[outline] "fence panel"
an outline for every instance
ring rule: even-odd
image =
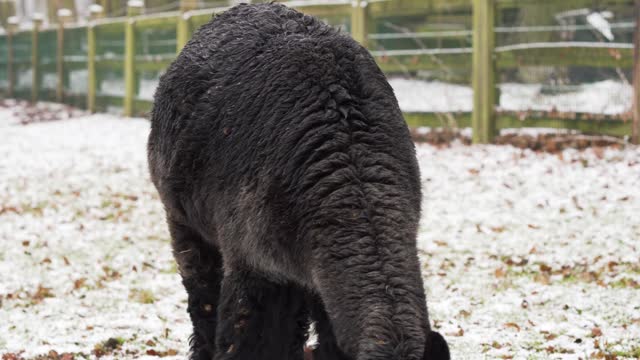
[[[30,31],[22,31],[14,34],[13,41],[14,62],[13,67],[15,74],[15,79],[16,83],[14,87],[14,96],[19,99],[27,100],[31,100],[31,89],[33,81],[32,57],[32,35]]]
[[[95,28],[96,36],[96,68],[97,72],[96,107],[97,111],[122,112],[125,86],[124,71],[125,35],[125,25],[126,19],[120,19],[118,20],[111,20],[96,24]]]
[[[146,18],[142,17],[137,19],[135,29],[136,34],[135,59],[136,72],[135,70],[136,83],[134,107],[134,114],[140,115],[148,113],[151,108],[154,94],[160,77],[169,65],[176,58],[176,33],[178,13],[171,13],[161,16],[157,16]]]
[[[7,50],[8,43],[6,35],[0,35],[0,96],[7,96],[7,92],[9,87],[8,60],[8,48]]]
[[[455,2],[448,6],[438,6],[421,2],[394,5],[382,3],[371,3],[370,8],[370,20],[368,46],[379,65],[387,75],[398,97],[408,123],[413,126],[450,127],[470,127],[470,114],[472,110],[471,66],[472,60],[472,12],[470,0],[461,3]]]
[[[591,0],[554,1],[478,0],[494,6],[496,25],[487,32],[490,40],[495,30],[495,50],[484,58],[491,69],[496,68],[496,101],[480,100],[495,110],[496,128],[545,126],[621,135],[630,134],[634,93],[632,84],[634,16],[633,0],[609,0],[595,3]],[[408,123],[414,126],[449,127],[469,127],[473,108],[472,70],[473,46],[473,10],[471,0],[392,0],[388,1],[336,0],[325,2],[298,0],[286,3],[353,34],[360,41],[366,44],[394,87]],[[182,15],[177,12],[138,16],[134,18],[132,47],[125,53],[125,30],[128,18],[99,19],[95,27],[96,110],[122,112],[126,93],[131,95],[127,113],[139,115],[148,113],[160,75],[175,57],[178,34],[192,33],[227,7],[205,8],[225,3],[213,1],[198,1],[198,9],[187,12],[188,21],[177,23]],[[63,94],[65,103],[86,108],[89,77],[87,26],[72,25],[64,28]],[[7,92],[9,78],[14,78],[14,97],[30,100],[33,80],[32,57],[32,32],[21,31],[13,35],[13,74],[7,74],[7,37],[0,36],[0,91]],[[55,99],[56,77],[56,30],[43,29],[38,36],[39,99],[51,101]],[[493,94],[493,83],[476,89],[475,93]],[[124,14],[122,4],[107,10]],[[125,55],[133,54],[127,63],[129,71],[125,72]],[[125,74],[132,74],[130,83],[125,84]],[[155,7],[148,12],[162,11],[166,8]]]
[[[56,101],[57,75],[57,29],[43,29],[38,34],[38,43],[39,85],[40,83],[38,98],[41,101]]]
[[[632,75],[633,59],[633,35],[635,24],[633,1],[609,3],[603,3],[595,7],[592,0],[573,0],[561,1],[545,0],[517,4],[511,0],[497,0],[496,54],[498,87],[501,94],[496,109],[502,114],[511,114],[515,117],[524,118],[529,116],[575,120],[572,124],[568,122],[560,126],[591,131],[594,124],[586,124],[584,120],[595,120],[606,121],[631,119],[633,99]]]
[[[87,31],[86,27],[65,27],[64,32],[64,57],[63,92],[64,102],[77,107],[86,108],[86,100],[88,78],[87,63]]]

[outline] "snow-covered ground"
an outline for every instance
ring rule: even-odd
[[[545,111],[580,112],[612,115],[626,113],[631,109],[633,98],[633,89],[629,84],[609,80],[600,82],[578,86],[565,93],[555,94],[547,94],[542,91],[542,84],[524,84],[508,83],[500,85],[500,109],[507,111]],[[471,87],[435,81],[423,81],[415,79],[391,78],[390,82],[395,92],[402,110],[406,112],[472,112],[473,100],[473,92]]]
[[[568,151],[558,155],[528,152],[509,147],[456,145],[440,149],[422,144],[418,148],[424,187],[424,211],[419,242],[432,322],[449,340],[454,359],[499,358],[603,358],[607,353],[622,358],[640,358],[640,149],[595,149],[584,152]],[[107,353],[103,358],[132,359],[154,358],[160,355],[182,360],[185,356],[190,326],[186,312],[186,298],[170,252],[162,208],[146,171],[145,144],[149,126],[146,120],[97,115],[24,126],[16,124],[15,109],[0,109],[0,354],[11,360],[10,352],[28,359],[54,350],[59,354],[68,352],[91,358]]]
[[[631,110],[633,99],[633,89],[631,85],[610,80],[566,88],[566,92],[552,94],[544,92],[542,84],[529,84],[507,83],[499,85],[500,95],[499,109],[506,111],[544,111],[577,112],[612,115],[623,114]],[[473,91],[471,86],[467,86],[437,81],[427,81],[415,79],[391,78],[389,81],[394,90],[401,109],[406,112],[471,112],[473,105]],[[159,79],[142,79],[139,84],[140,88],[138,98],[144,100],[152,101]],[[109,95],[120,96],[123,82],[122,78],[102,81],[101,93]]]

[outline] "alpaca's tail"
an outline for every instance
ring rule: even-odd
[[[431,335],[424,291],[415,241],[419,214],[412,209],[408,199],[403,199],[402,192],[394,191],[392,185],[378,184],[351,184],[341,186],[324,200],[324,204],[310,220],[311,225],[307,232],[311,241],[312,262],[311,267],[314,284],[323,301],[339,345],[346,354],[358,360],[422,360]]]

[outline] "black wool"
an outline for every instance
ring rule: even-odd
[[[276,3],[235,6],[200,28],[162,78],[156,94],[147,154],[152,178],[166,209],[174,252],[189,299],[188,310],[193,323],[192,359],[302,360],[310,321],[315,323],[320,345],[313,351],[314,360],[413,360],[450,358],[445,340],[430,328],[416,247],[421,201],[420,178],[414,147],[391,87],[369,53],[348,36],[311,17]]]

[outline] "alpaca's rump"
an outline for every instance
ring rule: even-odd
[[[281,294],[287,294],[291,303],[299,304],[298,297],[311,299],[308,306],[326,314],[310,311],[317,322],[320,317],[331,323],[322,337],[319,353],[327,352],[328,342],[335,341],[346,355],[360,359],[421,359],[430,330],[415,242],[420,212],[420,180],[414,147],[390,86],[368,52],[351,39],[313,18],[276,4],[241,5],[227,11],[199,30],[162,78],[156,94],[149,145],[149,161],[152,178],[165,204],[177,259],[191,297],[202,283],[219,291],[217,344],[202,340],[197,345],[214,354],[220,347],[247,355],[225,330],[244,317],[263,326],[269,321],[257,309],[287,312]],[[201,276],[201,258],[193,253],[212,252],[220,255],[217,273],[194,285],[188,278]],[[300,324],[303,333],[307,311],[301,307],[300,314],[292,315],[290,331]],[[269,358],[287,359],[302,356],[302,350],[283,356],[284,346]],[[236,298],[245,302],[247,307],[232,305]]]

